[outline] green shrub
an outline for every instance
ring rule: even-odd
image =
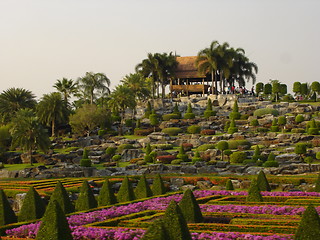
[[[229,114],[229,118],[235,120],[239,120],[241,116],[242,115],[238,112],[232,112]]]
[[[169,121],[171,119],[179,119],[182,117],[178,114],[172,113],[170,114],[166,114],[162,116],[163,121]]]
[[[214,149],[215,147],[215,145],[213,144],[202,144],[204,145],[200,145],[197,149],[197,151],[201,152],[205,151],[209,149]]]
[[[276,109],[270,108],[261,108],[263,109],[258,109],[254,111],[253,115],[257,117],[262,117],[264,115],[268,114],[272,114],[274,116],[278,116],[279,114],[279,113]]]
[[[105,129],[102,129],[98,130],[98,136],[102,137],[103,136],[107,134],[107,131]]]
[[[90,159],[81,159],[80,162],[80,166],[83,167],[91,167],[92,163]]]
[[[185,113],[184,118],[185,119],[194,119],[195,118],[195,114],[193,113]]]
[[[128,149],[134,149],[133,145],[131,144],[122,144],[118,146],[117,151],[118,153],[122,153],[123,150]]]
[[[260,191],[271,191],[271,188],[267,179],[265,175],[264,171],[261,170],[258,175],[257,179],[257,183],[259,187]]]
[[[151,104],[148,100],[147,105],[144,117],[147,118],[149,118],[150,115],[152,111],[152,110]]]
[[[176,203],[174,200],[172,200],[166,210],[163,219],[163,221],[168,232],[169,238],[169,239],[182,240],[190,240],[192,239],[185,219],[184,218],[180,208]]]
[[[112,160],[116,162],[120,160],[121,159],[121,155],[114,155],[112,158]]]
[[[307,149],[307,145],[304,143],[297,143],[295,146],[294,152],[297,154],[301,155],[302,154],[306,154]]]
[[[174,165],[179,165],[182,164],[180,163],[184,161],[181,159],[175,159],[171,161],[171,164]]]
[[[256,126],[254,127],[259,126],[259,121],[256,119],[252,119],[250,122],[251,127],[252,126]]]
[[[176,156],[172,155],[165,155],[161,156],[157,156],[156,158],[158,163],[159,162],[165,164],[170,164],[171,162],[172,161],[176,159]]]
[[[256,161],[262,158],[260,149],[259,145],[256,145],[254,153],[252,157],[252,160],[255,161]]]
[[[218,148],[221,152],[221,159],[224,160],[224,150],[227,150],[229,147],[229,145],[227,141],[219,141],[217,144],[217,150]]]
[[[278,167],[279,165],[280,164],[276,161],[267,161],[263,163],[262,166],[265,167]]]
[[[160,174],[157,174],[153,182],[152,189],[153,196],[154,195],[161,195],[166,193],[166,189]]]
[[[245,146],[246,148],[250,148],[251,144],[248,140],[231,140],[227,141],[228,143],[229,149],[238,149],[240,145],[241,146]]]
[[[258,127],[256,131],[259,132],[267,132],[270,130],[268,128],[262,127]]]
[[[50,198],[50,202],[53,201],[57,201],[63,212],[66,214],[74,212],[74,207],[72,203],[66,190],[60,181],[58,181],[53,192],[53,193]]]
[[[167,150],[173,149],[173,145],[171,144],[153,144],[152,147],[156,149]]]
[[[67,240],[71,240],[73,239],[69,225],[64,212],[63,211],[56,200],[50,202],[45,213],[40,225],[39,230],[36,237],[36,240],[60,240],[62,239]]]
[[[226,183],[226,190],[234,190],[234,187],[231,179],[228,179]]]
[[[320,219],[318,214],[315,208],[311,205],[309,205],[302,215],[299,225],[296,231],[294,239],[297,240],[306,240],[310,239],[311,240],[315,239],[319,239],[320,233]]]
[[[134,192],[135,194],[135,198],[138,199],[150,197],[153,195],[148,183],[144,175],[142,175]]]
[[[245,159],[242,163],[246,165],[249,164],[253,164],[256,162],[252,159]]]
[[[244,152],[239,151],[237,152],[233,152],[230,156],[230,162],[235,163],[241,163],[247,158],[247,154]]]
[[[317,128],[309,128],[307,132],[308,132],[309,135],[319,135],[319,129]]]
[[[145,155],[144,157],[144,161],[147,163],[153,163],[154,161],[154,159],[149,155]]]
[[[115,155],[117,148],[113,147],[108,147],[105,152],[107,155],[111,157]]]
[[[196,200],[191,190],[189,189],[187,189],[184,193],[182,198],[180,202],[179,201],[179,206],[186,222],[191,223],[199,223],[203,222],[203,218],[199,205]]]
[[[154,130],[153,128],[143,129],[139,128],[135,128],[134,131],[134,135],[139,136],[146,136],[152,133]]]
[[[192,157],[192,162],[193,164],[200,161],[204,161],[203,160],[200,156],[200,153],[197,151],[196,151],[193,158]]]
[[[119,203],[124,202],[135,200],[135,197],[133,189],[131,184],[128,178],[129,177],[125,177],[122,182],[121,186],[117,195],[117,199]]]
[[[270,127],[271,132],[279,132],[279,127],[277,126],[271,126],[271,129]]]
[[[83,153],[82,159],[89,159],[88,155],[88,151],[89,152],[87,148],[84,148]]]
[[[111,205],[117,203],[117,200],[114,194],[114,192],[108,179],[106,179],[103,184],[101,189],[99,193],[98,200],[98,206],[104,206]]]
[[[275,156],[273,152],[271,152],[268,156],[267,161],[275,161]]]
[[[290,131],[293,133],[304,133],[305,131],[305,129],[301,128],[294,128]]]
[[[151,223],[146,232],[141,239],[142,240],[167,240],[171,239],[168,232],[162,219],[157,219]]]
[[[199,134],[201,130],[201,127],[197,125],[192,125],[187,128],[187,132],[190,134]]]
[[[204,118],[208,119],[209,118],[212,116],[216,116],[216,113],[218,112],[211,110],[205,110],[204,113]]]
[[[82,211],[91,209],[97,207],[97,202],[95,198],[91,188],[89,185],[87,180],[84,180],[80,189],[80,191],[77,201],[76,199],[75,207],[76,211]]]
[[[183,161],[188,161],[188,155],[186,154],[185,153],[183,145],[181,145],[179,149],[179,152],[176,157],[179,159],[181,159]]]
[[[193,113],[193,110],[191,104],[192,103],[188,103],[188,105],[186,113]]]
[[[228,134],[232,134],[238,132],[238,128],[236,127],[229,127],[227,132]]]
[[[145,152],[147,156],[148,155],[151,153],[152,149],[150,143],[148,143],[145,148]]]
[[[159,124],[159,116],[157,114],[153,113],[149,115],[150,124],[155,127],[156,126]]]
[[[17,218],[14,212],[11,207],[9,202],[3,190],[1,188],[0,191],[0,226],[2,226],[13,223],[17,222]]]
[[[299,114],[295,117],[295,122],[298,123],[300,123],[304,121],[305,120],[303,115]]]
[[[282,126],[286,124],[287,123],[286,116],[279,116],[278,119],[278,125]]]
[[[179,115],[180,119],[181,117],[181,112],[179,110],[178,105],[176,102],[173,110],[173,113]]]
[[[261,194],[260,191],[258,184],[255,180],[252,180],[250,187],[248,191],[248,196],[247,194],[246,201],[249,202],[263,202],[263,199]]]
[[[315,187],[314,191],[316,192],[320,192],[320,173],[318,173],[318,175],[317,179],[315,183]],[[317,154],[318,156],[318,153]]]
[[[181,128],[177,127],[169,127],[171,128],[166,128],[162,129],[162,132],[168,134],[170,136],[177,136],[178,134],[183,132],[183,130]]]
[[[45,205],[43,201],[36,190],[35,191],[34,187],[30,187],[23,201],[22,207],[18,217],[18,221],[20,222],[38,219],[40,219],[43,215],[45,211]]]

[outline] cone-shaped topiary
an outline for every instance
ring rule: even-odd
[[[297,240],[314,240],[319,239],[320,233],[320,219],[318,214],[315,208],[311,205],[310,204],[302,215],[302,217],[298,227],[296,231],[294,239]]]
[[[228,179],[226,183],[226,190],[234,190],[234,187],[232,182],[231,179]]]
[[[40,219],[43,215],[45,211],[45,205],[43,201],[40,196],[34,188],[35,187],[30,187],[30,188],[26,195],[24,200],[23,201],[22,207],[18,217],[19,222],[23,221],[27,221],[36,219]]]
[[[239,112],[239,109],[237,99],[234,103],[232,111],[229,115],[229,118],[235,120],[236,120],[240,119],[241,115]]]
[[[248,195],[246,199],[247,202],[262,202],[263,200],[262,195],[261,195],[259,187],[256,180],[252,180],[250,187],[248,191]]]
[[[170,238],[168,239],[181,240],[190,240],[192,239],[186,222],[180,208],[174,200],[172,200],[166,210],[163,219],[164,224]]]
[[[151,197],[153,194],[147,181],[144,175],[142,175],[134,192],[135,194],[136,199]]]
[[[315,188],[314,191],[316,192],[320,192],[320,173],[319,173],[315,184]]]
[[[17,218],[14,212],[11,207],[9,202],[3,190],[1,188],[0,191],[0,226],[6,225],[8,224],[17,222]]]
[[[183,145],[181,143],[179,150],[179,152],[176,157],[178,158],[176,159],[181,159],[183,161],[188,161],[188,156],[185,152]]]
[[[161,195],[166,193],[166,189],[164,185],[163,181],[160,174],[157,174],[153,182],[152,189],[153,195]]]
[[[58,181],[54,190],[53,193],[50,198],[50,202],[54,200],[56,200],[65,214],[67,214],[73,212],[74,212],[74,207],[70,199],[66,190],[60,181]]]
[[[135,198],[134,192],[131,183],[129,181],[128,177],[125,177],[122,182],[121,186],[117,195],[117,198],[118,202],[125,202],[134,200]]]
[[[148,143],[145,149],[146,156],[147,155],[149,155],[151,153],[152,149],[150,143]]]
[[[261,191],[271,191],[271,188],[267,179],[265,175],[264,171],[261,170],[258,175],[257,179],[257,183],[260,190]]]
[[[114,192],[108,179],[106,179],[100,191],[98,198],[98,205],[101,206],[111,205],[117,203],[117,199],[116,198]]]
[[[181,112],[179,110],[178,105],[176,102],[173,110],[173,113],[178,115],[179,117],[180,119],[181,117]]]
[[[52,200],[49,204],[43,218],[36,237],[37,240],[60,240],[62,239],[67,240],[71,240],[73,239],[70,228],[64,213],[59,204],[56,200]]]
[[[203,222],[203,218],[199,205],[196,200],[196,199],[193,194],[193,192],[189,189],[187,189],[184,193],[184,194],[180,202],[179,201],[179,206],[183,215],[185,219],[188,223],[198,223]]]
[[[162,219],[158,219],[154,221],[147,230],[146,232],[141,239],[142,240],[169,240],[171,239],[166,229]]]
[[[87,180],[84,180],[82,185],[80,191],[78,198],[76,201],[75,207],[76,211],[81,211],[86,210],[97,207],[97,202],[92,191],[90,186],[89,185]]]

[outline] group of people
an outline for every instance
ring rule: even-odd
[[[233,94],[248,95],[255,96],[254,87],[253,85],[251,89],[251,90],[246,89],[245,87],[241,87],[229,86],[230,87],[225,87],[225,89],[223,93],[224,94]]]

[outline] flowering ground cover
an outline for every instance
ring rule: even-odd
[[[320,193],[310,192],[262,192],[263,197],[271,197],[277,200],[264,205],[242,205],[238,203],[248,194],[244,191],[222,191],[205,190],[201,191],[195,191],[194,194],[199,201],[201,210],[206,218],[210,218],[214,222],[209,222],[188,224],[193,239],[205,240],[218,239],[282,239],[286,240],[293,239],[293,235],[300,220],[300,216],[304,211],[306,207],[299,204],[295,205],[287,205],[283,204],[287,199],[305,200],[318,202]],[[83,239],[128,240],[139,240],[154,219],[161,217],[171,200],[180,201],[183,194],[176,194],[167,196],[150,198],[139,202],[135,202],[127,204],[114,206],[107,206],[104,208],[91,211],[74,214],[67,217],[74,239],[79,240]],[[36,222],[25,225],[5,231],[8,237],[25,238],[35,238],[40,222]],[[224,200],[231,197],[236,197],[232,204],[223,204]],[[223,223],[214,221],[223,218],[229,220]],[[315,208],[320,214],[320,207]]]

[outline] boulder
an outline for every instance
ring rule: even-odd
[[[210,181],[197,181],[197,187],[202,190],[210,189],[213,185]]]
[[[124,161],[129,161],[134,158],[138,158],[141,157],[142,151],[141,149],[124,149],[121,154],[121,160]]]
[[[185,190],[189,189],[193,191],[196,187],[197,186],[189,185],[184,185],[179,188],[183,191],[187,191]]]

